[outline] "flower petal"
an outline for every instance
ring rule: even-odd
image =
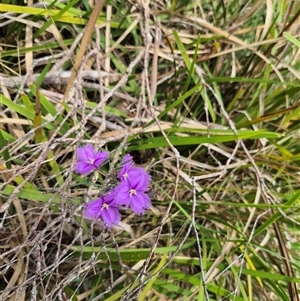
[[[77,150],[77,154],[78,158],[82,161],[84,161],[88,162],[91,157],[93,157],[94,151],[95,153],[93,146],[90,144],[88,144],[82,147],[79,147]]]
[[[101,209],[103,202],[101,198],[97,199],[96,199],[89,202],[85,205],[83,214],[84,214],[85,217],[90,219],[97,220],[100,218],[101,210]]]
[[[105,151],[101,152],[98,152],[94,154],[94,165],[97,169],[109,156],[109,152]]]
[[[115,197],[117,204],[122,205],[129,206],[131,200],[130,195],[130,191],[129,193],[130,188],[129,183],[126,181],[122,181],[115,189],[115,191],[116,197]]]
[[[87,174],[93,171],[94,169],[95,168],[91,165],[81,161],[78,161],[75,166],[74,169],[75,172],[79,174]]]
[[[132,156],[129,154],[125,154],[121,161],[122,164],[132,165],[134,163],[133,160]]]
[[[136,195],[134,195],[132,196],[132,200],[130,204],[130,208],[133,209],[131,210],[137,214],[142,215],[146,212],[144,211],[148,209],[152,206],[151,205],[150,199],[148,195],[144,193],[140,193]]]
[[[121,217],[120,218],[119,208],[114,206],[110,206],[106,209],[105,207],[101,212],[101,218],[105,224],[109,227],[113,227],[111,226],[115,225],[119,224]]]
[[[141,191],[147,191],[150,184],[151,178],[149,174],[142,168],[138,167],[135,167],[135,168],[131,170],[129,177],[131,183],[131,187],[132,187],[135,189]]]

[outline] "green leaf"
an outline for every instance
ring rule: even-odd
[[[271,139],[272,138],[277,138],[279,135],[276,133],[262,131],[253,131],[252,133],[246,132],[248,133],[242,133],[240,132],[237,136],[233,135],[212,136],[208,137],[207,136],[203,137],[197,137],[199,136],[191,137],[187,137],[169,136],[168,138],[171,143],[175,146],[192,145],[199,145],[205,143],[220,143],[233,141],[240,140],[267,138]],[[167,147],[168,144],[164,137],[156,137],[152,138],[139,140],[140,145],[136,145],[133,139],[132,144],[128,147],[129,151],[163,147]]]
[[[0,103],[5,106],[18,113],[30,120],[33,120],[35,115],[33,111],[31,111],[24,107],[20,105],[15,103],[9,99],[5,97],[6,96],[0,94]]]
[[[22,188],[18,194],[17,195],[18,198],[22,199],[26,199],[32,201],[42,202],[44,203],[48,202],[51,197],[53,203],[58,203],[61,201],[61,197],[58,196],[51,193],[45,193],[38,190],[30,189],[26,188]],[[9,196],[13,193],[16,188],[15,186],[11,185],[6,185],[3,191],[2,192],[3,195]]]
[[[281,212],[277,212],[272,216],[265,222],[259,227],[255,230],[254,235],[255,236],[259,235],[262,232],[269,227],[269,226],[282,217],[282,216]],[[294,204],[299,200],[300,196],[300,191],[299,189],[285,204],[284,203],[285,207],[281,209],[283,210],[281,211],[286,212],[288,209],[293,208]]]
[[[116,249],[112,248],[107,248],[105,253],[101,247],[97,247],[85,246],[83,247],[74,245],[70,248],[74,251],[81,252],[81,249],[84,254],[84,258],[90,258],[91,254],[96,254],[98,259],[107,260],[106,252],[109,256],[111,261],[118,261],[119,258]],[[137,261],[147,259],[150,253],[150,248],[128,249],[119,248],[118,251],[122,260],[125,261]],[[166,247],[159,247],[155,249],[154,254],[159,255],[167,254],[176,250],[178,246],[170,246]],[[181,251],[188,248],[195,243],[194,242],[190,243],[187,243],[182,246]]]
[[[300,49],[300,41],[293,36],[288,32],[284,31],[286,32],[283,32],[283,34],[284,38],[285,38],[292,43],[297,47]]]
[[[272,272],[268,272],[260,270],[254,270],[243,268],[242,269],[242,274],[247,275],[253,276],[254,277],[258,277],[264,279],[279,281],[292,282],[296,283],[300,283],[300,278],[294,277],[292,277],[276,273]],[[237,267],[233,266],[232,268],[237,272],[239,272],[239,267]]]

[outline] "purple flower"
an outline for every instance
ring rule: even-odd
[[[104,224],[108,227],[110,228],[114,226],[114,225],[118,225],[120,221],[120,212],[119,214],[120,206],[116,203],[115,199],[115,195],[113,190],[112,192],[105,195],[100,196],[100,198],[91,201],[85,205],[84,212],[84,216],[87,218],[92,219],[96,221],[100,219],[101,219]]]
[[[118,175],[118,178],[122,181],[130,180],[138,178],[141,181],[143,181],[141,185],[147,190],[151,180],[150,176],[143,168],[135,166],[131,155],[127,154],[123,157],[123,158],[121,162],[122,163],[122,167]]]
[[[109,152],[103,151],[105,152],[97,151],[95,150],[91,144],[87,144],[86,146],[80,147],[77,150],[77,161],[74,169],[76,173],[81,174],[88,174],[94,171],[108,158],[109,154]]]
[[[118,177],[122,182],[122,180],[126,180],[129,176],[128,171],[129,173],[131,169],[134,168],[134,164],[132,156],[130,154],[126,154],[122,159],[121,163],[122,165],[122,167],[118,175]]]
[[[128,177],[125,177],[123,181],[115,188],[116,198],[119,205],[124,205],[131,208],[136,214],[144,214],[146,210],[150,208],[151,204],[149,196],[147,194],[149,187],[151,179],[150,175],[142,168],[131,166],[127,171]]]

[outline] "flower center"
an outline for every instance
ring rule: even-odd
[[[129,191],[131,197],[131,195],[136,195],[136,190],[131,188]]]
[[[89,158],[88,164],[93,165],[94,165],[95,160],[93,158]]]
[[[108,209],[109,207],[109,205],[105,203],[102,204],[102,209]]]

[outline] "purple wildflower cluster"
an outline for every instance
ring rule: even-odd
[[[149,209],[151,205],[150,199],[147,193],[149,190],[151,179],[150,175],[142,168],[135,165],[132,157],[128,154],[126,154],[121,161],[121,168],[117,176],[118,180],[118,184],[108,192],[102,195],[97,199],[91,201],[86,204],[83,211],[84,217],[95,220],[101,220],[104,225],[108,227],[112,227],[119,224],[121,218],[120,214],[120,210],[122,206],[129,208],[135,213],[139,215],[145,214],[145,210]],[[90,143],[85,146],[78,148],[77,153],[77,161],[75,167],[75,172],[79,174],[88,174],[98,169],[100,165],[104,163],[109,158],[109,152],[96,151]]]

